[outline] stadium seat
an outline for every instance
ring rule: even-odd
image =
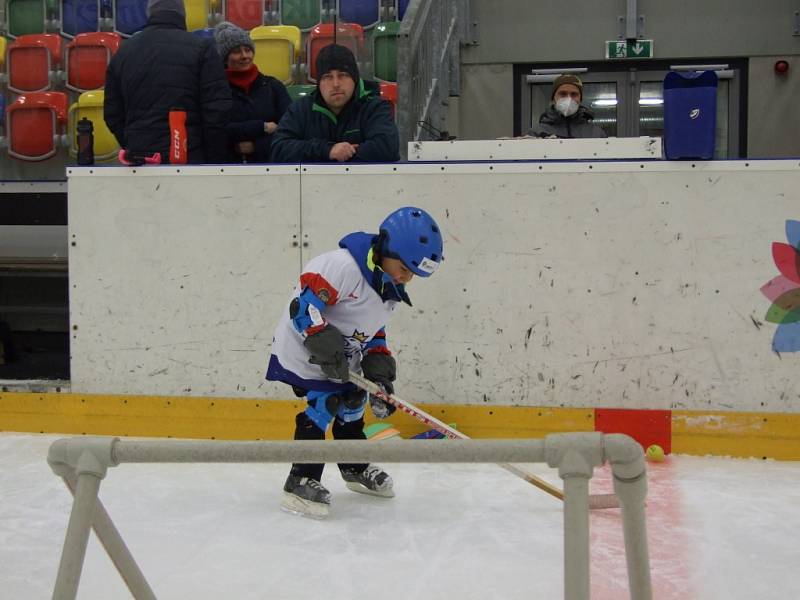
[[[104,90],[94,90],[82,93],[79,97],[77,102],[71,105],[69,111],[69,134],[70,148],[69,153],[72,158],[77,158],[77,123],[84,117],[90,120],[93,125],[94,149],[95,160],[99,162],[115,160],[120,149],[116,139],[107,126],[103,117]]]
[[[309,31],[321,22],[322,7],[321,6],[321,0],[281,0],[279,10],[279,19],[281,24],[286,25],[292,25],[297,27],[302,31]]]
[[[287,85],[294,82],[294,68],[301,46],[301,32],[296,26],[260,26],[251,30],[250,35],[255,47],[254,62],[262,73],[273,76]]]
[[[260,26],[264,23],[264,14],[265,8],[263,0],[225,0],[225,16],[227,20],[246,30],[250,30]]]
[[[197,29],[190,32],[204,39],[214,39],[214,28],[206,27],[207,28]]]
[[[339,20],[350,23],[356,23],[367,29],[372,27],[380,21],[381,0],[338,0],[338,10],[337,12]]]
[[[59,3],[60,15],[60,30],[62,35],[68,38],[72,38],[81,33],[90,32],[94,32],[99,30],[99,4],[98,0],[63,0]]]
[[[373,31],[373,52],[374,74],[376,79],[384,81],[397,81],[397,36],[400,26],[400,22],[388,22],[378,24]]]
[[[311,82],[316,82],[316,56],[322,48],[334,42],[334,24],[330,23],[318,24],[308,35],[307,42],[308,78]],[[364,38],[363,29],[360,25],[349,23],[337,23],[335,33],[336,43],[347,47],[353,52],[358,62],[361,58]]]
[[[67,95],[61,92],[34,92],[17,97],[8,107],[6,113],[6,125],[8,152],[11,157],[26,161],[39,161],[48,159],[56,154],[67,118]]]
[[[398,0],[398,20],[401,22],[404,17],[406,11],[411,0]]]
[[[316,85],[308,84],[301,84],[299,85],[293,85],[287,86],[287,90],[292,100],[294,101],[302,97],[310,95],[316,88]]]
[[[5,64],[7,45],[6,37],[0,36],[0,81],[1,83],[4,77],[5,68]]]
[[[46,32],[47,8],[46,0],[7,0],[6,8],[7,28],[7,35],[12,39],[22,35],[42,33]]]
[[[31,34],[20,36],[10,44],[7,53],[7,59],[8,89],[16,93],[23,94],[48,90],[57,78],[61,63],[61,38],[56,34]]]
[[[392,115],[394,116],[396,112],[398,97],[398,88],[397,83],[387,82],[382,82],[379,84],[380,90],[380,96],[391,104],[392,108]]]
[[[106,69],[111,58],[117,51],[121,42],[121,38],[118,34],[111,32],[93,32],[78,34],[66,47],[66,87],[72,90],[80,92],[104,88]]]
[[[186,13],[186,26],[189,31],[206,28],[209,23],[209,16],[210,8],[208,0],[184,0],[184,4]]]
[[[124,37],[129,37],[144,28],[147,22],[146,9],[147,0],[114,0],[113,19],[113,30]]]

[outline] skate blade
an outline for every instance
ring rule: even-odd
[[[324,520],[329,514],[329,506],[326,504],[308,501],[288,492],[284,492],[284,497],[281,505],[281,509],[286,512],[301,516],[318,520]]]
[[[345,482],[346,487],[352,491],[359,493],[381,497],[390,498],[395,496],[393,489],[381,491],[372,490],[360,483],[356,482]]]

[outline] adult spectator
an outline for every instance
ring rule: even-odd
[[[291,99],[283,83],[273,77],[261,74],[254,62],[255,47],[248,32],[229,22],[221,22],[215,29],[214,36],[218,52],[225,66],[225,70],[231,89],[233,105],[227,130],[228,138],[228,147],[232,162],[261,163],[269,161],[271,142],[279,121],[291,103]]]
[[[583,85],[581,81],[577,76],[569,74],[562,74],[555,79],[552,90],[551,103],[547,111],[540,116],[538,126],[531,129],[528,135],[545,138],[604,138],[608,135],[602,128],[593,123],[594,115],[587,107],[581,104]]]
[[[108,65],[105,89],[104,118],[109,128],[129,157],[160,153],[163,162],[168,162],[170,142],[169,112],[178,109],[186,113],[187,163],[224,163],[227,157],[225,128],[231,107],[231,94],[222,63],[212,40],[203,39],[186,31],[185,10],[182,0],[148,0],[147,8],[148,22],[146,27],[123,44]]]
[[[360,78],[354,55],[344,46],[333,44],[325,47],[319,52],[316,61],[318,84],[313,93],[294,102],[281,120],[272,143],[272,160],[276,162],[326,162],[331,161],[390,162],[399,160],[399,138],[389,103],[380,98],[378,84]]]

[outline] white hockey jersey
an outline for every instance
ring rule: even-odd
[[[328,380],[318,365],[309,362],[309,353],[303,344],[305,336],[295,328],[289,310],[292,299],[298,297],[306,287],[311,287],[315,294],[327,303],[320,312],[325,321],[340,331],[345,340],[345,351],[352,370],[359,372],[362,354],[370,341],[384,328],[397,304],[397,300],[384,300],[366,278],[367,271],[358,264],[356,256],[362,253],[365,265],[367,260],[364,242],[373,238],[368,234],[352,234],[344,239],[344,243],[356,236],[355,250],[343,248],[323,254],[311,260],[304,269],[299,283],[288,302],[274,335],[267,379],[281,381],[306,390],[333,391],[343,388],[343,384]]]

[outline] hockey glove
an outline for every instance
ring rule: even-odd
[[[396,361],[391,355],[378,352],[372,352],[363,357],[361,363],[361,367],[365,377],[380,386],[384,392],[390,395],[394,393],[393,381],[396,379]],[[382,419],[387,417],[396,411],[395,406],[388,403],[376,396],[370,395],[369,400],[371,409],[376,418]]]
[[[381,398],[375,395],[369,394],[369,402],[371,410],[374,416],[379,419],[385,419],[395,412],[396,408],[395,406],[385,401]],[[382,383],[376,383],[384,393],[391,394]],[[388,387],[393,387],[390,383]]]
[[[320,366],[326,377],[344,382],[349,380],[349,367],[345,352],[344,338],[336,328],[329,324],[324,329],[307,337],[303,343],[305,347],[310,353],[309,362]]]

